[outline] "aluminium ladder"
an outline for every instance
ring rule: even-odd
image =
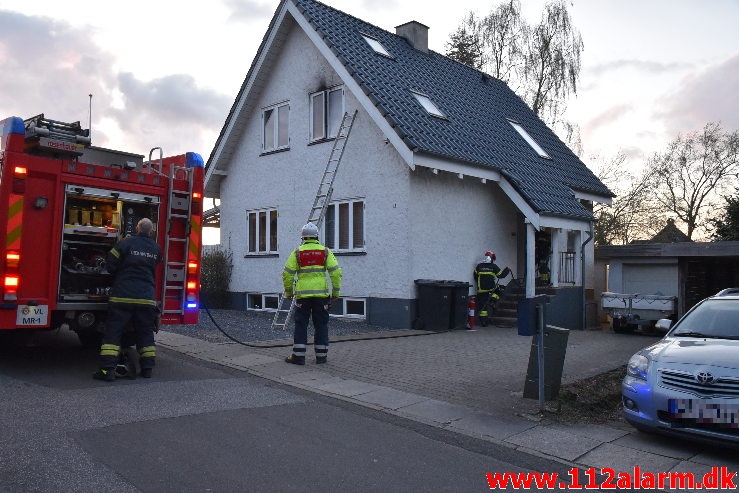
[[[176,166],[174,162],[170,164],[169,181],[165,243],[163,255],[164,271],[162,291],[162,303],[161,312],[164,319],[167,314],[184,315],[186,301],[187,265],[189,246],[190,221],[192,209],[192,195],[194,175],[192,168]],[[161,174],[163,163],[160,150],[159,169]]]
[[[332,149],[317,192],[308,216],[308,222],[313,222],[319,229],[323,220],[333,192],[333,185],[345,148],[351,130],[357,113],[356,109],[353,114],[345,113],[342,120],[340,127],[334,140]],[[283,305],[285,294],[283,290],[278,299],[277,309],[271,326],[272,330],[278,329],[286,330],[294,312],[295,304],[295,298],[293,297],[288,308],[284,310]]]

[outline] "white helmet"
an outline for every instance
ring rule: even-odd
[[[303,226],[301,230],[301,238],[318,238],[319,232],[317,227],[313,222],[309,222]]]

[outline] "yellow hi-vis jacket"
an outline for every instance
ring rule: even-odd
[[[315,239],[308,238],[295,250],[291,253],[284,267],[282,274],[285,296],[298,298],[325,297],[331,296],[337,298],[339,297],[342,277],[342,270],[332,252],[327,248],[323,246]],[[329,294],[328,283],[325,273],[328,273],[331,281],[332,290]],[[297,274],[297,279],[293,292],[293,284],[295,280]]]

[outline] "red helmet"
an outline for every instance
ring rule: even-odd
[[[484,256],[489,257],[490,257],[491,261],[495,261],[496,260],[496,256],[493,252],[489,251],[486,251],[484,255]]]

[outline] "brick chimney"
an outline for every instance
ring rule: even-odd
[[[410,22],[397,26],[396,27],[396,34],[407,39],[410,44],[416,49],[428,54],[428,27],[416,21],[410,21]]]

